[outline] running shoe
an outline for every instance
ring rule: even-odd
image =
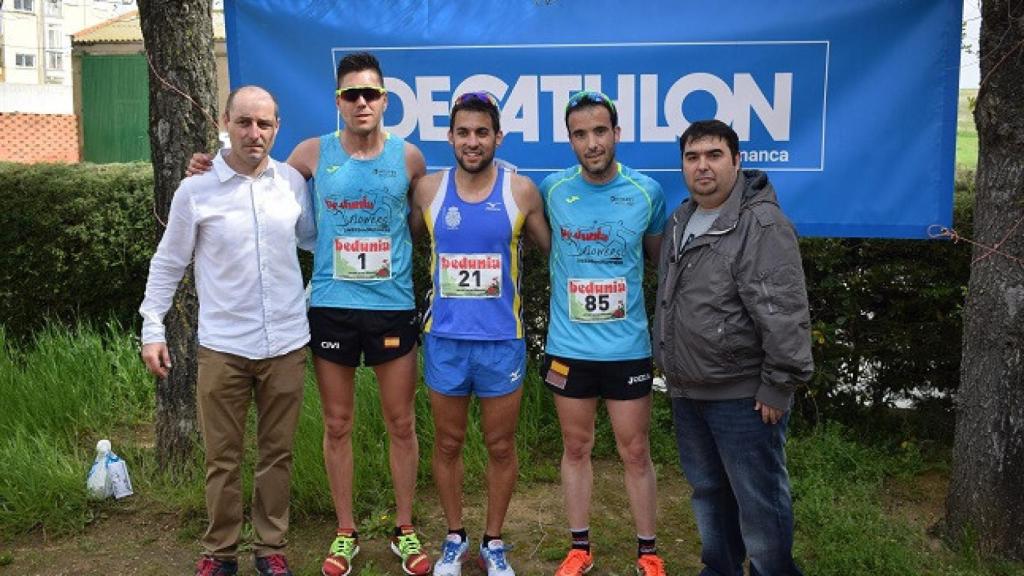
[[[508,563],[506,557],[506,550],[502,540],[495,539],[490,541],[486,547],[481,546],[479,556],[479,564],[481,569],[486,571],[487,576],[515,576],[515,572]]]
[[[255,567],[259,576],[294,576],[290,570],[284,555],[280,554],[272,554],[267,556],[255,558]]]
[[[459,535],[455,534],[448,534],[443,545],[441,552],[441,557],[434,565],[433,572],[433,576],[460,576],[461,572],[462,564],[465,560],[468,553],[469,545],[467,541],[463,541]]]
[[[636,572],[637,576],[665,576],[666,574],[662,560],[657,555],[649,554],[644,554],[639,557],[636,564]]]
[[[402,559],[402,570],[407,574],[414,576],[424,576],[431,573],[431,562],[427,554],[422,551],[422,547],[412,525],[400,526],[400,534],[391,539],[391,550]]]
[[[593,567],[593,559],[591,554],[585,550],[577,549],[571,549],[568,554],[559,567],[554,576],[580,576],[589,572]]]
[[[197,564],[195,576],[235,576],[237,573],[237,561],[224,560],[209,556],[202,556]]]
[[[352,561],[359,551],[358,540],[353,536],[351,532],[343,531],[339,531],[331,545],[329,553],[323,563],[321,573],[325,576],[347,576],[351,571]]]

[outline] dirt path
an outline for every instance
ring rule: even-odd
[[[0,566],[0,574],[24,576],[36,575],[57,576],[114,575],[191,576],[199,550],[196,540],[205,520],[153,512],[142,497],[116,504],[108,515],[74,538],[52,539],[40,533],[0,546],[0,558],[9,558],[9,563]],[[537,482],[521,486],[513,498],[504,533],[506,542],[514,546],[510,559],[519,576],[551,575],[569,546],[558,483]],[[632,576],[636,544],[619,462],[613,461],[596,461],[591,531],[596,561],[592,576]],[[699,546],[689,505],[689,488],[677,469],[664,467],[659,470],[659,546],[671,575],[699,572]],[[292,525],[289,558],[295,576],[316,576],[334,528],[331,518],[298,518]],[[383,535],[363,536],[353,575],[376,576],[403,574]],[[423,487],[418,497],[419,529],[429,552],[435,557],[446,529],[433,487]],[[466,497],[465,524],[475,546],[482,531],[485,494],[480,490]],[[244,551],[240,556],[240,574],[253,574],[251,555]],[[475,565],[467,565],[463,572],[467,576],[482,575]]]

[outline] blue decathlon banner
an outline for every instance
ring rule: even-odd
[[[334,92],[336,63],[349,51],[370,50],[380,59],[390,97],[384,119],[386,129],[420,146],[432,170],[454,162],[447,139],[448,113],[453,98],[464,91],[489,90],[501,100],[504,141],[497,155],[539,182],[547,173],[576,163],[564,127],[564,108],[570,94],[581,89],[602,90],[616,102],[620,117],[619,160],[661,181],[672,207],[685,196],[677,137],[692,121],[713,117],[727,122],[739,133],[743,166],[767,170],[784,209],[804,235],[926,238],[929,225],[951,225],[962,0],[861,0],[857,2],[670,0],[627,2],[611,0],[514,0],[466,2],[451,0],[390,0],[386,2],[227,0],[225,5],[231,85],[260,84],[278,96],[283,124],[273,155],[283,159],[300,140],[339,128]]]

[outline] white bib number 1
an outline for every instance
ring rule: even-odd
[[[352,281],[390,280],[392,276],[392,268],[391,239],[386,237],[336,237],[334,241],[333,260],[334,279]]]

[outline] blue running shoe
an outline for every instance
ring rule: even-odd
[[[480,568],[486,571],[488,576],[515,576],[515,572],[508,563],[506,557],[506,549],[501,539],[496,539],[490,541],[486,547],[481,546],[480,550],[479,561]]]
[[[448,534],[443,545],[440,558],[434,563],[433,576],[460,576],[461,572],[462,564],[465,560],[468,552],[469,546],[467,541],[463,541],[457,534]]]

